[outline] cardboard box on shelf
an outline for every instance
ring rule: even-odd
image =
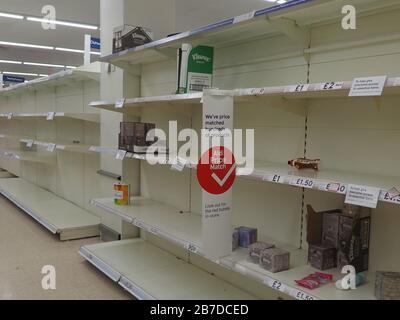
[[[308,261],[311,265],[313,267],[320,270],[325,270],[335,268],[337,263],[337,248],[321,245],[309,245],[308,256]]]
[[[341,268],[346,265],[350,265],[354,266],[357,272],[362,272],[368,270],[369,249],[370,227],[370,210],[353,208],[351,209],[354,214],[350,215],[346,215],[339,209],[321,212],[316,212],[309,204],[307,207],[307,241],[309,245],[328,245],[337,249],[337,267]],[[337,237],[338,241],[336,241],[336,229],[337,231]]]
[[[380,300],[400,300],[400,272],[388,272],[376,271],[375,288],[375,297]]]
[[[269,271],[274,273],[286,270],[288,270],[290,265],[290,254],[288,251],[278,248],[270,248],[262,251],[260,258],[260,266]]]
[[[113,35],[113,54],[124,50],[142,45],[153,41],[153,35],[151,30],[145,27],[126,25],[127,24],[114,28]]]

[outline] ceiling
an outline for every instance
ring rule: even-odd
[[[0,17],[0,41],[16,42],[79,49],[84,49],[84,35],[89,34],[99,38],[99,31],[61,26],[57,26],[55,30],[45,30],[41,27],[41,23],[24,20],[18,20]],[[271,3],[263,0],[175,0],[176,5],[176,29],[182,31],[240,14],[272,5]],[[99,25],[100,15],[100,0],[0,0],[0,12],[6,12],[30,16],[43,17],[41,11],[43,6],[48,5],[54,6],[56,10],[56,19],[61,20],[95,25]],[[78,66],[83,64],[83,54],[57,51],[53,50],[33,49],[0,45],[0,60],[12,60]],[[61,70],[61,68],[8,64],[0,63],[0,71],[28,72],[30,73],[51,74]],[[92,62],[99,57],[92,55]],[[33,77],[25,76],[29,80]]]
[[[84,49],[84,36],[86,33],[98,37],[100,32],[97,30],[81,29],[57,25],[55,30],[43,30],[41,23],[24,20],[18,20],[0,17],[0,41],[17,42],[80,49]],[[99,24],[100,0],[0,0],[0,12],[16,13],[21,15],[42,17],[41,9],[45,5],[53,5],[56,10],[56,19],[74,22],[97,25]],[[0,45],[0,60],[12,60],[67,65],[78,66],[83,64],[83,54],[57,51],[53,50],[33,49],[18,47],[4,46]],[[0,71],[26,72],[30,73],[51,74],[61,70],[63,68],[51,68],[47,67],[9,64],[4,64],[0,63]],[[33,77],[25,76],[28,80]],[[98,56],[92,56],[93,60]]]

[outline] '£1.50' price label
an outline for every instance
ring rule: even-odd
[[[314,184],[314,180],[307,178],[299,177],[295,177],[297,178],[293,178],[290,184],[294,186],[306,188],[313,188]]]

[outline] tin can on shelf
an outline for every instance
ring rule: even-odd
[[[114,203],[117,205],[129,205],[130,201],[130,185],[128,184],[119,183],[115,183],[113,184],[114,192]]]

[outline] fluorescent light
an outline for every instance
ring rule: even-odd
[[[278,0],[277,3],[279,4],[283,4],[287,2],[287,0]]]
[[[78,49],[66,48],[60,47],[56,47],[55,50],[60,51],[70,52],[79,53],[84,53],[84,50]],[[94,55],[101,55],[101,53],[99,52],[91,51],[90,53]]]
[[[11,46],[25,47],[30,48],[36,48],[41,49],[52,50],[55,48],[50,46],[45,46],[32,44],[20,43],[12,42],[0,41],[0,45]]]
[[[42,77],[48,77],[48,74],[40,74],[37,76]]]
[[[31,73],[17,72],[3,71],[3,74],[16,75],[20,75],[33,76],[37,76],[39,75],[35,73]]]
[[[60,25],[73,27],[86,29],[97,30],[98,28],[97,26],[85,24],[69,22],[57,20],[51,20],[43,18],[31,17],[27,17],[27,21],[42,22],[52,24]]]
[[[71,52],[80,53],[84,53],[84,50],[77,49],[65,48],[60,47],[56,47],[55,50],[60,51]]]
[[[22,64],[22,61],[6,60],[0,60],[0,63],[15,64]]]
[[[1,12],[0,13],[0,17],[10,18],[17,19],[21,20],[24,19],[24,16],[20,15],[7,13]]]
[[[41,63],[27,62],[23,62],[24,65],[40,66],[49,67],[57,67],[64,68],[64,65],[54,64]]]
[[[71,69],[75,69],[78,67],[74,66],[68,66],[67,64],[66,68]]]

